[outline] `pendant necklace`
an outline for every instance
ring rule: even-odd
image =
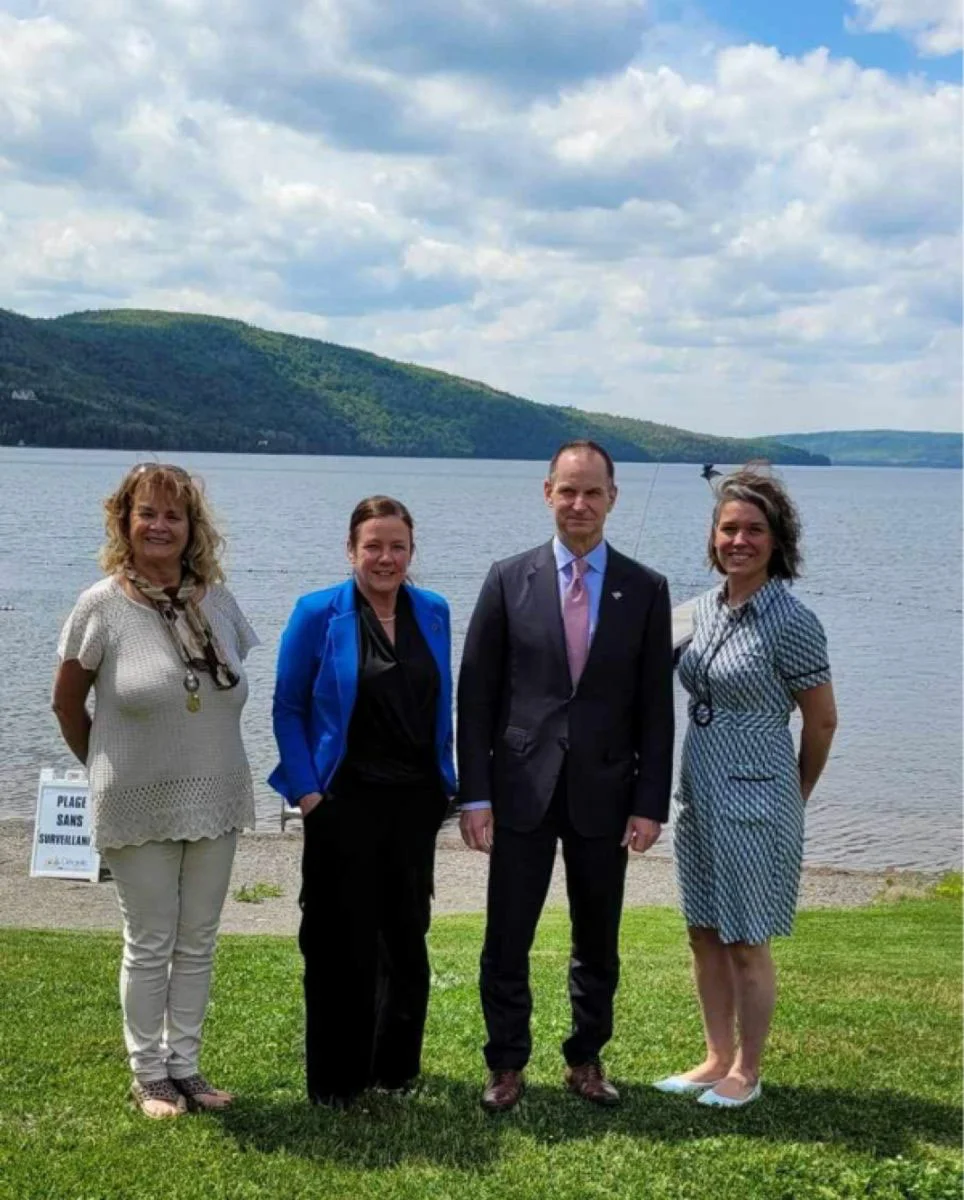
[[[691,705],[690,714],[694,724],[702,728],[709,726],[713,721],[715,715],[710,680],[710,670],[716,658],[726,643],[741,624],[747,610],[745,605],[738,609],[729,611],[724,619],[727,626],[718,642],[713,646],[723,609],[718,613],[713,623],[707,644],[694,665],[693,674],[694,699]],[[702,686],[699,678],[702,667]]]
[[[200,688],[200,681],[198,675],[189,667],[183,679],[183,685],[188,694],[186,701],[186,707],[189,713],[196,713],[200,711],[201,707],[201,699],[199,694]]]
[[[186,700],[186,708],[189,713],[196,714],[201,710],[202,704],[200,694],[200,678],[194,669],[188,656],[174,628],[178,616],[173,606],[163,608],[156,606],[173,644],[178,656],[185,665],[185,672],[182,682],[187,695]]]

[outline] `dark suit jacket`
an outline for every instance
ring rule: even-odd
[[[497,824],[522,832],[534,829],[546,815],[562,766],[566,764],[570,816],[577,834],[592,837],[621,833],[630,814],[666,821],[672,777],[673,724],[671,612],[665,578],[609,547],[597,625],[584,671],[573,693],[565,646],[556,562],[550,543],[492,565],[482,589],[467,632],[459,681],[457,736],[461,802],[489,801]]]

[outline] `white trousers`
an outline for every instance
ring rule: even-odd
[[[202,1028],[209,994],[216,936],[236,848],[236,830],[217,838],[192,841],[157,841],[103,852],[115,883],[124,925],[124,948],[120,981],[125,1040],[133,1075],[140,1082],[186,1077],[197,1072]]]

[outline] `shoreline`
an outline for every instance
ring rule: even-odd
[[[33,820],[21,818],[0,819],[0,928],[120,930],[120,919],[113,887],[106,883],[28,877]],[[296,935],[300,916],[297,902],[300,885],[301,836],[296,827],[284,832],[250,832],[241,835],[221,924],[221,932]],[[801,882],[799,910],[869,906],[885,891],[900,895],[919,894],[943,873],[908,870],[874,871],[804,865]],[[464,847],[453,821],[447,821],[438,834],[433,915],[484,912],[488,858]],[[671,857],[630,856],[626,882],[626,907],[677,906],[673,864]],[[255,903],[236,900],[236,890],[261,883],[281,888],[282,896]],[[559,854],[546,906],[566,906],[564,878]]]

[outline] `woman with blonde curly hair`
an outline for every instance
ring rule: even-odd
[[[120,982],[125,1039],[133,1075],[132,1097],[147,1117],[169,1117],[194,1109],[224,1108],[232,1096],[208,1083],[199,1071],[198,1056],[211,976],[216,935],[233,861],[238,831],[254,822],[252,781],[240,733],[240,716],[248,691],[242,663],[257,638],[223,581],[219,557],[222,545],[199,481],[177,466],[145,462],[131,469],[105,504],[107,540],[100,557],[107,576],[81,594],[62,631],[52,704],[68,747],[88,769],[93,808],[95,841],[115,880],[124,926],[124,948]],[[93,717],[85,704],[92,688],[96,699]]]

